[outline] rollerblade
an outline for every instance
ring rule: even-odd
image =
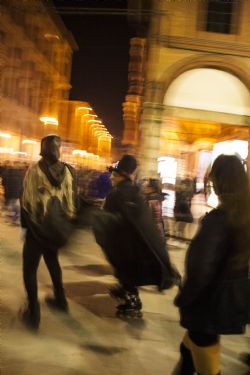
[[[117,300],[126,300],[126,290],[119,284],[114,287],[109,289],[109,293],[111,297]]]
[[[134,294],[127,292],[125,298],[125,303],[121,304],[117,306],[117,314],[116,312],[117,317],[124,318],[141,318],[142,314],[141,310],[142,308],[142,304],[138,294]]]

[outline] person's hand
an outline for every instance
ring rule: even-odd
[[[26,238],[27,229],[25,228],[21,228],[20,238],[22,242],[24,242]]]

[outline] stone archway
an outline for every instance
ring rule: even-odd
[[[159,155],[160,141],[162,121],[162,115],[165,109],[163,104],[165,94],[171,84],[178,76],[187,71],[199,68],[207,68],[225,71],[226,72],[238,78],[247,88],[250,92],[250,75],[245,66],[237,60],[237,57],[213,54],[203,54],[205,53],[185,58],[180,60],[169,67],[164,71],[158,80],[152,81],[148,81],[145,86],[145,92],[143,108],[143,113],[141,123],[141,132],[140,153],[141,167],[143,175],[152,174],[156,174],[157,169],[156,162]],[[249,153],[248,159],[250,159],[250,151]]]
[[[250,84],[249,75],[243,67],[239,68],[236,64],[236,59],[212,55],[206,56],[203,55],[198,58],[187,58],[182,60],[177,64],[167,69],[162,76],[166,77],[165,82],[162,81],[161,90],[158,90],[158,101],[164,102],[166,110],[165,114],[167,113],[174,118],[177,112],[182,117],[180,108],[176,112],[171,105],[177,105],[176,109],[178,109],[178,104],[171,104],[171,99],[169,103],[170,107],[166,106],[167,102],[165,96],[173,83],[178,80],[178,77],[185,76],[185,73],[193,71],[206,70],[223,71],[224,73],[228,73],[227,76],[231,75],[236,83],[238,79],[238,87],[235,82],[236,91],[242,92],[244,86],[245,110],[241,116],[236,115],[237,112],[225,111],[226,114],[213,112],[215,109],[208,109],[206,113],[198,113],[199,111],[194,104],[191,111],[186,110],[186,108],[183,108],[186,115],[186,119],[190,118],[190,123],[193,123],[192,119],[196,119],[196,117],[192,117],[193,113],[197,111],[197,118],[202,118],[205,114],[204,122],[207,126],[209,122],[214,116],[215,122],[211,125],[215,130],[214,125],[218,124],[221,128],[220,133],[225,135],[225,130],[227,133],[228,139],[235,139],[235,135],[241,139],[250,140],[250,116],[249,112]],[[219,141],[221,135],[216,136],[216,131],[210,131],[211,145]],[[207,127],[205,127],[204,134],[209,134]],[[234,102],[237,102],[237,97],[234,97]],[[243,124],[243,128],[236,127]],[[218,103],[220,103],[220,98],[217,97]],[[232,108],[234,103],[231,100],[231,106]],[[209,111],[214,114],[210,117]],[[248,158],[248,163],[250,159],[249,151]],[[184,91],[186,93],[187,91],[187,85]],[[202,131],[202,122],[200,125]],[[191,143],[196,140],[194,138]],[[193,96],[190,91],[190,96]],[[207,85],[209,88],[209,81]],[[221,85],[217,87],[220,89]],[[215,136],[213,140],[213,135]]]
[[[155,96],[155,100],[159,103],[163,103],[164,97],[165,94],[173,80],[186,71],[198,68],[208,68],[226,71],[240,79],[240,80],[248,89],[250,92],[250,75],[248,71],[243,66],[239,66],[237,59],[232,57],[228,57],[224,55],[220,56],[220,55],[211,54],[207,55],[201,54],[191,57],[185,58],[176,63],[165,71],[162,75],[159,81],[158,88],[157,92]]]

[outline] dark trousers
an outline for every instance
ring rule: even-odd
[[[23,275],[24,283],[30,307],[38,303],[37,282],[37,271],[41,257],[43,256],[45,262],[50,274],[54,288],[54,292],[56,297],[64,297],[64,291],[62,281],[62,273],[60,265],[58,259],[58,249],[45,247],[38,241],[31,236],[28,231],[26,238],[23,249]]]

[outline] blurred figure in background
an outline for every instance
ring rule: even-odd
[[[112,186],[110,177],[110,173],[111,172],[107,171],[101,173],[97,171],[95,171],[92,176],[92,178],[90,182],[89,187],[88,197],[92,199],[93,199],[94,204],[100,207],[102,207],[104,200],[111,189]]]
[[[22,320],[29,328],[38,329],[40,320],[40,310],[37,292],[37,271],[41,257],[43,257],[50,274],[53,283],[54,291],[54,298],[50,297],[45,298],[48,305],[62,311],[67,312],[68,308],[68,304],[65,295],[62,280],[62,273],[58,258],[58,249],[64,245],[68,239],[72,227],[71,222],[75,215],[75,201],[76,187],[73,167],[59,161],[61,141],[57,135],[50,135],[43,138],[41,142],[41,158],[39,162],[31,166],[27,172],[25,177],[23,194],[21,202],[22,208],[22,227],[27,230],[23,251],[23,273],[24,283],[28,299],[28,305],[22,314]]]
[[[19,224],[20,214],[20,205],[19,200],[21,196],[24,176],[24,169],[20,162],[13,162],[15,163],[6,165],[2,172],[2,183],[4,190],[5,209],[6,209],[8,219],[12,224],[17,225]]]
[[[187,332],[180,347],[182,360],[179,374],[187,375],[196,373],[210,375],[220,374],[220,353],[219,334],[244,334],[246,323],[249,323],[250,303],[249,259],[250,255],[250,195],[248,178],[243,165],[238,157],[233,155],[220,155],[214,162],[209,177],[220,202],[219,206],[208,213],[201,222],[201,227],[191,243],[186,256],[186,267],[184,283],[174,303],[179,307],[182,326],[186,328]]]
[[[112,184],[113,188],[107,197],[104,206],[104,212],[99,212],[96,216],[94,224],[94,231],[97,242],[103,249],[109,261],[114,268],[115,275],[119,282],[118,286],[110,290],[111,296],[116,299],[122,301],[117,307],[117,315],[128,317],[140,317],[142,306],[137,287],[145,285],[157,285],[159,290],[167,289],[179,282],[179,275],[172,267],[165,248],[165,244],[153,220],[152,214],[137,186],[135,185],[134,181],[137,165],[136,159],[131,155],[124,155],[115,167],[110,167]]]
[[[96,185],[98,193],[98,198],[102,199],[106,198],[112,187],[112,185],[109,171],[105,171],[101,173],[100,174],[96,181]]]
[[[162,202],[164,199],[164,195],[161,188],[161,183],[159,179],[155,179],[151,178],[143,184],[142,189],[144,195],[148,204],[151,209],[153,217],[154,220],[158,228],[163,239],[164,241],[165,239],[165,235],[164,224],[162,216]]]
[[[175,195],[174,216],[176,221],[175,228],[175,237],[182,240],[187,238],[186,229],[187,223],[193,223],[193,216],[191,210],[191,203],[194,192],[193,189],[193,185],[190,185],[190,181],[187,179],[182,179],[176,186]]]
[[[94,169],[92,170],[91,170],[88,176],[89,180],[87,195],[88,198],[94,199],[98,199],[98,190],[97,183],[96,183],[98,178],[100,174],[100,172]]]
[[[89,176],[90,174],[90,170],[80,167],[77,171],[77,191],[79,196],[87,196],[88,192],[88,187],[90,180]]]

